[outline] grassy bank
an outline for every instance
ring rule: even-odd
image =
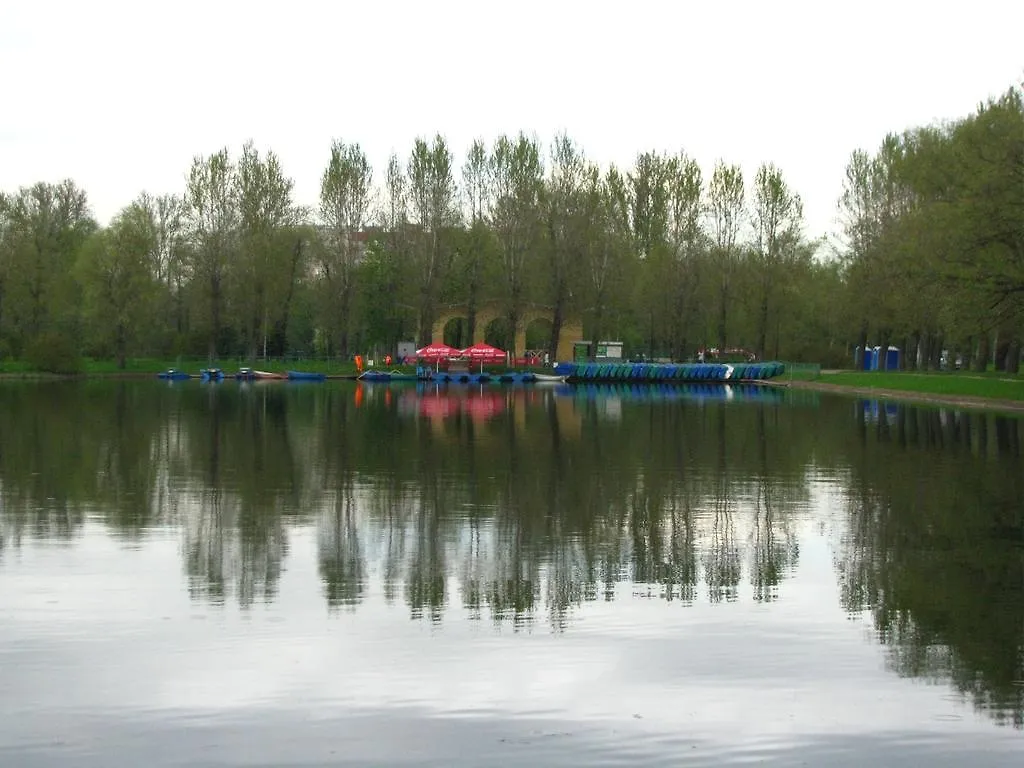
[[[951,397],[968,397],[1001,400],[1024,401],[1024,379],[1002,374],[883,372],[842,371],[838,372],[822,372],[817,380],[824,384],[862,389],[873,389]]]
[[[119,368],[114,360],[83,358],[77,375],[87,377],[141,377],[152,376],[172,368],[195,375],[205,368],[220,368],[227,375],[232,375],[242,367],[275,373],[294,371],[322,373],[329,376],[355,376],[359,373],[354,362],[321,359],[289,360],[284,359],[248,361],[240,359],[224,359],[211,362],[206,358],[181,358],[173,359],[151,358],[135,358],[127,360],[124,368]],[[0,363],[0,377],[50,378],[56,374],[41,371],[24,361],[5,360]],[[415,372],[416,366],[398,364],[384,365],[382,361],[374,360],[373,370]],[[505,370],[505,365],[485,365],[486,370]],[[545,371],[542,367],[534,367],[527,370]]]
[[[252,362],[237,359],[210,361],[205,358],[182,358],[172,359],[150,358],[136,358],[127,360],[124,368],[119,368],[115,360],[86,358],[81,361],[79,374],[89,377],[142,376],[153,375],[172,368],[196,375],[204,368],[213,367],[222,369],[226,374],[231,374],[243,367],[282,373],[288,370],[318,372],[330,375],[355,375],[357,371],[354,363],[324,360],[272,360]],[[27,362],[7,360],[0,363],[0,374],[11,376],[34,376],[43,373]]]

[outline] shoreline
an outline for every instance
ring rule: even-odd
[[[747,383],[780,389],[792,389],[915,403],[929,405],[1001,411],[1024,415],[1024,400],[1017,400],[967,395],[952,395],[873,387],[838,384],[816,381],[766,379]],[[138,380],[156,379],[156,372],[88,372],[72,374],[58,374],[38,372],[0,372],[0,381]],[[355,373],[327,374],[326,380],[356,380],[359,375]]]
[[[760,383],[767,386],[815,391],[851,396],[863,396],[876,399],[904,401],[930,405],[1005,411],[1017,414],[1024,413],[1024,401],[966,395],[950,395],[904,390],[836,384],[818,381],[776,381],[768,380]]]

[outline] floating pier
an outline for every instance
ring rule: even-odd
[[[565,377],[568,382],[589,381],[614,382],[618,381],[647,382],[697,382],[706,381],[729,382],[749,382],[765,380],[781,375],[786,368],[779,362],[725,364],[721,363],[695,363],[677,364],[655,363],[592,363],[558,363],[555,367],[555,373]]]

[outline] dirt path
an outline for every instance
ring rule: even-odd
[[[899,400],[937,405],[946,405],[961,408],[976,408],[1024,413],[1024,401],[990,398],[962,395],[950,395],[879,388],[832,384],[819,381],[766,381],[768,385],[783,388],[810,390],[883,399]]]

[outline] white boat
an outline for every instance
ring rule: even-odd
[[[535,373],[534,378],[535,383],[565,383],[567,376]]]

